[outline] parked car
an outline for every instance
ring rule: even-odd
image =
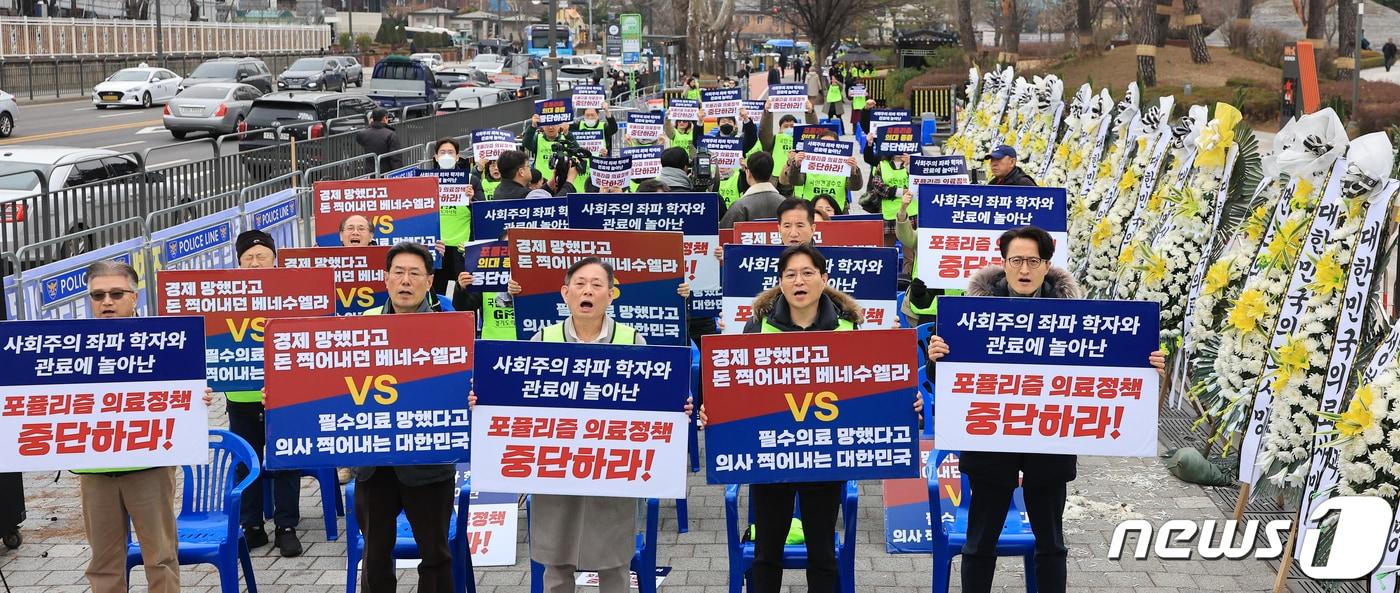
[[[178,93],[179,86],[183,79],[170,70],[143,66],[141,67],[121,69],[93,88],[91,99],[96,108],[101,109],[115,105],[149,107],[154,103],[168,101]]]
[[[240,157],[245,168],[253,175],[262,179],[270,178],[288,164],[291,155],[282,150],[268,150],[292,139],[305,143],[297,146],[298,161],[302,163],[319,163],[325,149],[324,144],[306,141],[360,129],[367,125],[368,115],[377,105],[367,97],[338,92],[277,92],[255,99],[244,121],[239,125],[240,137],[239,141]]]
[[[18,108],[15,96],[0,90],[0,137],[7,137],[13,134],[18,112]]]
[[[460,110],[470,110],[505,102],[512,100],[512,92],[504,89],[480,86],[466,86],[454,89],[444,98],[438,108],[437,115]]]
[[[208,132],[215,136],[235,132],[248,113],[254,100],[263,95],[259,89],[251,85],[239,83],[209,83],[189,88],[182,92],[165,107],[163,115],[163,124],[175,139],[184,139],[189,132]]]
[[[442,67],[444,63],[444,59],[440,53],[428,52],[413,53],[409,57],[410,60],[422,62],[428,66],[430,70],[436,70]]]
[[[337,63],[326,58],[300,58],[278,76],[277,83],[278,90],[282,90],[343,91],[346,85],[346,81]]]
[[[423,62],[394,56],[390,56],[376,63],[368,88],[367,96],[380,106],[389,109],[438,101],[437,81],[431,69]]]
[[[500,54],[479,54],[470,62],[469,66],[473,69],[488,75],[500,74],[506,66],[506,57]]]
[[[560,78],[580,79],[590,81],[596,78],[602,79],[605,69],[599,64],[592,64],[582,56],[560,56]]]
[[[436,85],[441,89],[452,89],[464,86],[486,86],[490,84],[490,79],[486,74],[479,71],[468,69],[456,69],[454,70],[444,70],[434,73]]]
[[[274,80],[270,71],[262,60],[254,58],[217,58],[202,63],[187,77],[183,79],[179,87],[180,91],[199,85],[210,83],[241,83],[253,86],[263,93],[273,92]]]
[[[342,55],[340,56],[329,56],[328,59],[337,60],[340,66],[347,85],[364,86],[364,70],[362,66],[355,57]]]

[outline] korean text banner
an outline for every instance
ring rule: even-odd
[[[1049,232],[1057,246],[1049,265],[1066,268],[1068,255],[1065,189],[1016,186],[949,185],[919,185],[918,252],[916,275],[930,288],[965,289],[969,278],[984,267],[1002,263],[997,240],[1003,231],[1032,224]]]
[[[743,107],[748,113],[748,117],[750,122],[756,125],[760,125],[765,112],[765,108],[766,102],[762,100],[744,100],[742,103]]]
[[[701,101],[707,117],[721,118],[728,117],[737,119],[742,105],[740,89],[736,88],[725,89],[703,90],[701,94]]]
[[[934,443],[931,439],[925,438],[920,440],[920,476],[916,478],[889,479],[882,482],[882,498],[884,510],[886,553],[918,553],[929,554],[932,550],[932,533],[928,500],[929,496],[927,480],[930,469],[927,462]],[[955,454],[950,456],[951,460],[937,468],[939,475],[939,495],[941,500],[951,495],[957,498],[960,494],[960,482],[950,479],[952,490],[945,488],[942,476],[946,473],[954,476],[958,470]],[[947,523],[951,524],[953,517],[949,514]]]
[[[807,96],[806,84],[781,84],[770,86],[767,101],[767,111],[774,113],[793,113],[800,114],[806,112]]]
[[[329,269],[334,271],[335,311],[336,315],[357,315],[384,304],[387,300],[387,287],[384,276],[389,246],[355,247],[284,248],[278,251],[279,265],[284,268],[309,269]]]
[[[507,228],[566,228],[568,223],[567,218],[567,199],[563,197],[520,200],[481,201],[473,207],[474,236],[480,239],[503,239]]]
[[[666,113],[668,121],[690,121],[694,122],[699,120],[698,114],[700,107],[700,103],[698,100],[675,98],[668,100],[667,113]]]
[[[805,125],[794,125],[794,132],[795,150],[801,151],[803,148],[803,142],[810,140],[816,140],[826,133],[836,133],[835,129],[832,125],[818,124],[809,124]]]
[[[884,245],[884,224],[882,220],[836,220],[817,224],[813,241],[819,246],[880,247]],[[734,224],[733,243],[748,245],[782,245],[783,241],[775,221],[746,221]]]
[[[850,247],[822,247],[821,252],[828,258],[829,286],[846,293],[862,305],[862,326],[873,328],[898,328],[898,306],[896,298],[898,254],[894,248]],[[752,304],[758,294],[779,284],[778,262],[784,246],[754,246],[728,245],[724,247],[722,318],[726,334],[742,333],[745,325],[753,317]]]
[[[421,314],[281,319],[269,321],[266,336],[266,468],[275,469],[454,463],[467,460],[470,434],[467,398],[470,389],[475,323],[472,313],[427,313]]]
[[[809,140],[804,142],[800,150],[805,154],[801,164],[801,172],[842,176],[850,176],[850,168],[849,159],[852,155],[853,148],[851,143],[842,141]]]
[[[971,183],[965,159],[962,155],[936,156],[911,155],[909,166],[909,185],[913,187],[928,184],[937,184],[954,185]]]
[[[598,156],[605,156],[607,153],[607,147],[604,130],[577,130],[570,133],[579,146],[591,155]]]
[[[571,98],[535,100],[535,113],[539,116],[538,125],[542,126],[570,124],[574,117],[574,110]]]
[[[471,132],[471,145],[475,159],[488,161],[497,160],[502,152],[515,149],[517,143],[515,135],[509,131],[497,129],[478,129]]]
[[[912,124],[904,123],[894,123],[881,126],[875,134],[875,152],[880,155],[912,154],[920,152],[917,133]]]
[[[690,283],[691,295],[687,304],[689,312],[698,316],[717,316],[721,310],[720,273],[718,256],[718,195],[713,193],[659,193],[653,194],[570,194],[570,228],[581,229],[659,231],[678,231],[683,233],[685,266],[684,282]]]
[[[688,425],[683,408],[688,393],[690,352],[682,347],[507,341],[484,341],[477,358],[472,462],[474,487],[494,491],[627,497],[685,498]]]
[[[617,283],[609,316],[636,329],[649,344],[682,345],[687,343],[684,299],[676,291],[684,276],[683,235],[678,232],[516,229],[509,236],[513,280],[521,285],[522,292],[514,298],[517,335],[526,338],[552,324],[562,322],[569,314],[560,292],[567,269],[576,261],[589,257],[597,257],[613,266]]]
[[[471,490],[469,496],[470,513],[467,526],[467,545],[474,566],[513,566],[516,562],[516,548],[514,544],[518,531],[518,494],[483,492]],[[471,488],[471,469],[469,463],[457,463],[456,468],[456,489],[452,500],[457,500],[461,493],[461,488]]]
[[[646,142],[658,140],[661,136],[663,129],[663,113],[644,113],[632,112],[627,115],[627,135],[633,139]]]
[[[714,165],[722,172],[733,171],[739,167],[742,156],[742,139],[713,136],[703,136],[698,141],[698,145],[711,153]]]
[[[913,408],[917,369],[913,330],[864,330],[847,332],[803,332],[705,336],[701,343],[701,368],[708,418],[706,429],[708,483],[759,483],[861,480],[918,476],[918,417]]]
[[[630,159],[631,165],[630,178],[634,180],[654,178],[659,175],[661,167],[660,160],[660,154],[663,147],[659,145],[651,145],[648,146],[622,147],[621,152],[623,157]]]
[[[311,269],[265,268],[261,269],[194,270],[163,270],[157,273],[158,315],[163,316],[202,315],[205,322],[205,366],[209,387],[215,391],[255,391],[262,388],[264,376],[263,360],[264,328],[268,319],[288,317],[311,317],[334,314],[334,271],[326,268]]]
[[[605,94],[604,87],[600,85],[578,85],[573,87],[574,92],[572,96],[573,106],[576,109],[600,109],[604,106],[605,100]]]
[[[955,450],[1127,456],[1151,456],[1157,453],[1158,399],[1158,373],[1148,364],[1148,356],[1158,348],[1158,304],[1150,302],[973,297],[940,297],[937,332],[949,344],[949,352],[937,365],[935,433],[940,447]]]
[[[889,124],[910,124],[911,120],[909,111],[905,109],[873,109],[870,113],[870,132],[874,132]],[[914,142],[917,144],[918,140],[916,136]]]
[[[439,231],[438,236],[446,246],[459,247],[470,239],[472,214],[470,208],[472,187],[470,183],[470,171],[463,169],[451,169],[447,170],[425,171],[426,175],[435,176],[439,182]]]
[[[6,359],[0,427],[8,437],[0,445],[0,460],[10,472],[190,465],[207,464],[208,413],[202,399],[205,386],[203,322],[199,317],[153,317],[147,318],[46,321],[13,321],[0,323],[0,344]]]
[[[391,246],[401,241],[410,241],[428,246],[431,252],[439,236],[439,197],[438,178],[431,176],[401,178],[336,181],[319,181],[314,184],[316,245],[326,247],[341,246],[339,232],[342,221],[350,215],[360,215],[368,219],[375,244]]]
[[[464,271],[471,273],[473,277],[473,283],[464,288],[467,292],[506,292],[510,276],[509,249],[506,240],[483,240],[468,243],[463,250],[464,264]]]
[[[630,177],[632,164],[630,157],[620,157],[616,158],[593,158],[590,164],[590,179],[598,188],[609,187],[624,187]]]

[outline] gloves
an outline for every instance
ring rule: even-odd
[[[907,301],[914,307],[921,309],[925,309],[932,305],[933,300],[936,295],[925,286],[921,279],[915,278],[909,284],[906,294]]]

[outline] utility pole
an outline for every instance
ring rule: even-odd
[[[1364,0],[1357,0],[1356,5],[1357,14],[1356,19],[1356,32],[1353,42],[1352,97],[1352,120],[1356,122],[1359,108],[1359,100],[1360,74],[1362,61],[1361,54],[1361,42],[1363,35]]]
[[[156,29],[155,33],[156,53],[162,67],[164,67],[165,63],[163,48],[162,19],[161,0],[154,0],[155,6]]]
[[[545,66],[548,73],[545,88],[547,99],[553,99],[557,92],[557,69],[558,59],[555,27],[557,18],[556,9],[556,0],[545,0],[547,4],[547,23],[548,29],[547,42],[549,46],[548,62]]]

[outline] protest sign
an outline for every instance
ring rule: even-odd
[[[907,123],[896,123],[885,125],[879,128],[875,135],[875,153],[882,156],[901,154],[914,154],[920,152],[919,143],[916,131],[912,125]]]
[[[1157,452],[1158,374],[1148,363],[1148,356],[1158,348],[1158,303],[1135,301],[998,298],[940,296],[937,332],[949,344],[949,353],[937,363],[935,432],[940,447],[955,450],[1154,457]]]
[[[577,571],[576,576],[575,583],[577,587],[600,587],[600,582],[596,571]],[[657,566],[654,572],[655,581],[654,589],[659,589],[671,571],[671,567],[667,566]],[[629,571],[630,582],[629,583],[629,589],[639,589],[638,576],[635,570]]]
[[[620,188],[625,186],[630,177],[632,163],[630,157],[619,157],[617,158],[595,158],[591,160],[590,178],[596,187],[603,188]]]
[[[684,301],[676,291],[684,276],[683,235],[678,232],[609,231],[566,229],[516,229],[509,236],[513,280],[521,285],[523,291],[514,299],[517,333],[522,338],[532,336],[546,326],[563,321],[569,314],[560,292],[567,269],[577,260],[595,256],[613,266],[615,274],[614,298],[609,316],[636,329],[651,344],[680,345],[687,343]]]
[[[469,292],[506,292],[510,276],[510,264],[508,244],[503,240],[482,240],[468,243],[463,251],[464,261],[464,271],[472,274],[474,282],[463,289]]]
[[[666,113],[668,121],[689,121],[694,122],[699,120],[700,101],[696,100],[676,98],[671,98],[668,102]]]
[[[917,192],[917,186],[931,184],[957,185],[971,183],[965,158],[963,155],[935,156],[911,155],[909,165],[909,187]]]
[[[391,246],[401,241],[410,241],[422,244],[432,249],[439,237],[439,199],[438,179],[433,176],[337,181],[319,181],[314,184],[316,245],[326,247],[341,246],[339,232],[342,221],[350,215],[360,215],[369,220],[374,244]]]
[[[472,215],[470,208],[471,198],[470,171],[463,169],[424,171],[424,174],[437,177],[439,184],[439,236],[445,245],[451,247],[459,247],[470,239]]]
[[[513,566],[516,562],[516,545],[519,510],[517,494],[489,492],[484,492],[472,489],[469,496],[470,513],[466,519],[467,545],[473,566]],[[453,497],[454,502],[460,497],[462,488],[471,488],[471,463],[457,463],[456,468],[456,490]]]
[[[581,148],[587,151],[594,156],[604,156],[608,155],[604,130],[577,130],[570,133]]]
[[[871,109],[869,119],[870,133],[874,133],[887,125],[894,124],[912,124],[909,111],[905,109]],[[917,135],[914,142],[918,142]]]
[[[686,498],[687,418],[683,409],[688,394],[690,351],[682,347],[507,341],[483,341],[478,357],[475,391],[478,398],[473,414],[473,486],[484,490],[554,494],[626,497]]]
[[[571,98],[552,99],[538,100],[534,102],[535,114],[539,116],[538,126],[566,125],[572,122],[574,118],[574,108]]]
[[[385,246],[355,247],[284,248],[278,251],[279,266],[284,268],[307,269],[331,269],[334,273],[335,311],[336,315],[357,315],[384,304],[387,299],[387,287],[384,277],[389,247]]]
[[[861,98],[867,96],[867,88],[862,84],[856,84],[849,87],[849,98]]]
[[[896,298],[898,253],[892,248],[852,247],[822,247],[821,252],[828,258],[829,286],[846,293],[862,305],[863,327],[884,327],[893,328],[898,326],[898,306]],[[785,246],[724,246],[725,258],[722,273],[722,317],[727,334],[741,333],[751,318],[753,300],[763,291],[778,285],[778,260]]]
[[[509,150],[514,150],[518,144],[514,133],[498,129],[479,129],[471,131],[471,146],[475,160],[480,161],[490,161],[497,160],[502,152]]]
[[[800,171],[809,174],[824,174],[844,177],[850,175],[850,161],[853,151],[851,142],[836,141],[808,140],[804,142],[804,147],[800,150],[804,153]]]
[[[727,117],[738,119],[742,105],[742,101],[740,89],[736,88],[724,89],[702,90],[701,95],[701,101],[707,118],[723,118]]]
[[[917,377],[914,330],[865,330],[704,336],[701,343],[701,368],[708,419],[706,427],[707,482],[713,484],[837,481],[913,477],[918,475],[918,416],[913,409]]]
[[[702,136],[698,141],[699,146],[710,152],[712,158],[712,162],[723,175],[740,167],[740,161],[743,156],[742,149],[742,138],[732,138],[713,136]]]
[[[198,317],[155,317],[145,318],[0,322],[0,350],[5,354],[7,363],[0,414],[0,430],[9,435],[0,446],[0,459],[8,472],[194,465],[207,464],[208,412],[202,398],[205,386],[204,322]]]
[[[837,214],[832,217],[832,221],[836,222],[855,221],[883,221],[883,216],[878,213],[866,213],[864,214]]]
[[[476,237],[482,239],[503,239],[507,228],[566,228],[568,224],[567,219],[567,199],[563,197],[520,200],[485,201],[475,205],[473,219]]]
[[[687,303],[688,309],[694,316],[715,316],[721,312],[720,271],[717,257],[719,197],[713,193],[660,193],[652,194],[570,194],[570,228],[579,229],[660,231],[679,231],[683,233],[685,266],[684,282],[690,283],[691,295]]]
[[[1066,189],[1019,186],[942,185],[919,185],[917,276],[930,288],[966,289],[968,278],[984,267],[1003,263],[997,240],[1004,231],[1021,226],[1034,225],[1049,232],[1058,247],[1048,264],[1065,269],[1068,264]]]
[[[783,114],[787,113],[802,114],[807,111],[807,90],[805,84],[780,84],[769,86],[768,98],[766,108],[770,113]]]
[[[406,315],[370,315],[347,317],[275,319],[268,322],[265,339],[267,452],[264,463],[268,469],[281,469],[452,463],[467,460],[470,434],[466,402],[471,386],[475,323],[472,313],[430,313]]]
[[[833,126],[824,124],[809,124],[805,125],[794,125],[793,130],[794,150],[799,152],[804,150],[804,142],[819,139],[823,134],[832,133],[837,133]]]
[[[605,94],[605,88],[601,85],[575,85],[573,89],[572,99],[574,108],[579,110],[592,109],[602,109],[606,101]]]
[[[663,131],[663,113],[646,113],[632,112],[627,115],[627,136],[637,141],[648,142],[659,140]]]
[[[857,247],[882,247],[884,243],[884,224],[882,220],[836,220],[817,224],[813,237],[814,243],[823,247],[834,246]],[[777,222],[769,221],[747,221],[735,223],[732,243],[746,245],[784,245]]]
[[[627,147],[622,148],[622,156],[630,160],[631,168],[629,176],[631,180],[649,179],[658,176],[661,168],[660,157],[663,147],[659,145]]]
[[[928,466],[930,454],[933,448],[933,440],[925,438],[920,440],[920,475],[916,478],[886,479],[882,483],[882,497],[884,513],[886,548],[887,553],[930,553],[932,549],[932,525],[930,517],[929,496],[927,479],[930,471],[938,471],[939,493],[940,500],[952,497],[955,505],[960,502],[961,488],[961,478],[956,454],[952,454],[938,467],[932,470]],[[947,515],[945,525],[951,526],[953,516]]]
[[[325,268],[315,269],[263,268],[259,269],[191,270],[163,270],[157,273],[158,316],[202,315],[205,323],[205,364],[208,386],[215,391],[256,391],[263,387],[264,363],[263,349],[265,324],[269,319],[289,317],[312,317],[333,314],[334,271]]]
[[[743,108],[747,111],[749,121],[755,125],[760,125],[765,114],[765,108],[766,102],[762,100],[745,100],[742,102]]]

